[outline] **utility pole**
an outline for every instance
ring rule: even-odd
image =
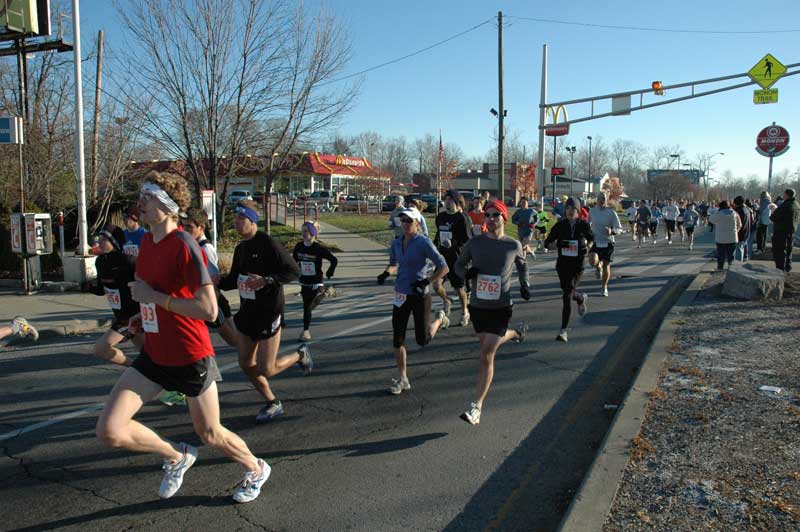
[[[93,138],[91,169],[91,181],[90,192],[92,199],[96,198],[98,189],[97,184],[99,173],[98,165],[99,157],[100,116],[101,100],[103,48],[104,36],[103,30],[99,30],[98,37],[98,49],[96,73],[95,99],[94,106]]]
[[[498,78],[499,100],[499,124],[498,147],[498,186],[499,198],[502,203],[505,203],[504,192],[504,119],[505,111],[503,99],[503,56],[502,11],[498,11]]]

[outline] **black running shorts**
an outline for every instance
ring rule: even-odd
[[[232,314],[229,302],[222,293],[218,291],[217,294],[218,312],[216,320],[213,322],[205,322],[207,326],[213,329],[220,328],[224,324],[225,320],[230,318]]]
[[[612,258],[614,250],[614,243],[609,242],[606,248],[598,247],[594,243],[590,251],[597,254],[600,261],[605,262],[610,264],[612,262]]]
[[[268,311],[265,309],[259,312],[250,311],[246,314],[240,310],[234,317],[234,322],[238,331],[255,341],[268,339],[276,335],[285,324],[282,307],[276,312],[272,310]]]
[[[674,220],[665,220],[667,228],[667,230],[671,233],[675,231],[676,225],[676,221]]]
[[[488,333],[503,337],[507,331],[512,315],[512,306],[491,309],[477,308],[471,305],[468,307],[473,327],[476,333]]]
[[[208,388],[212,382],[221,381],[221,375],[214,355],[208,356],[189,365],[177,366],[165,366],[157,364],[143,350],[133,362],[131,366],[149,380],[159,385],[166,390],[179,392],[191,397],[196,397]]]
[[[404,346],[406,333],[409,319],[413,314],[414,320],[415,339],[418,345],[422,346],[426,345],[430,342],[431,338],[429,331],[431,320],[431,295],[427,294],[423,296],[417,295],[407,295],[405,301],[400,307],[393,305],[392,321],[393,331],[393,347],[398,348]]]
[[[455,264],[458,258],[457,256],[453,256],[447,255],[445,258],[449,271],[447,275],[447,278],[453,288],[458,290],[463,288],[465,283],[464,280],[455,273]]]

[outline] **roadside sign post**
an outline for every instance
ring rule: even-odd
[[[768,184],[767,190],[771,192],[773,158],[781,155],[788,151],[790,138],[787,130],[773,122],[771,126],[768,126],[761,130],[757,136],[757,142],[756,151],[763,156],[769,157]]]

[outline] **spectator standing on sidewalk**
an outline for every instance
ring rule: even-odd
[[[726,259],[729,267],[734,259],[734,253],[738,239],[738,234],[741,228],[741,221],[738,214],[730,208],[728,202],[723,200],[719,204],[718,209],[709,216],[709,221],[715,228],[715,239],[717,251],[717,270],[723,270]]]
[[[770,194],[766,191],[762,191],[760,195],[757,211],[757,221],[756,244],[757,250],[762,253],[765,252],[769,226],[773,224],[769,217],[777,207],[772,201]]]
[[[794,233],[800,223],[800,207],[796,199],[796,193],[794,189],[786,189],[782,196],[783,201],[779,207],[773,212],[770,218],[774,223],[774,231],[772,242],[773,259],[777,268],[787,272],[791,271],[791,259]]]
[[[741,226],[737,234],[738,241],[735,253],[735,259],[744,262],[749,258],[752,258],[751,237],[752,215],[750,210],[744,203],[744,199],[741,195],[734,198],[734,210],[740,218]]]

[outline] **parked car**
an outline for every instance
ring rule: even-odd
[[[382,211],[387,212],[394,210],[396,203],[398,195],[390,195],[383,198],[382,203]]]
[[[251,194],[248,190],[242,190],[238,189],[236,190],[232,190],[228,193],[227,202],[230,205],[234,205],[239,202],[243,200],[253,200],[253,196]]]
[[[462,190],[458,192],[462,195],[463,199],[464,197],[465,204],[470,205],[475,195],[473,191],[468,191]]]
[[[420,196],[420,200],[426,203],[427,205],[425,212],[434,213],[436,212],[436,205],[437,199],[435,195],[431,194],[425,194]],[[439,200],[439,207],[441,211],[444,207],[444,202]]]

